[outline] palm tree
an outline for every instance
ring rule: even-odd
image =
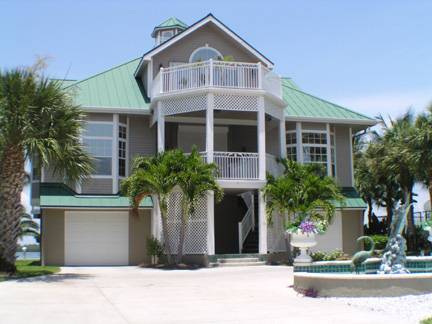
[[[209,164],[204,162],[196,148],[194,147],[191,153],[182,159],[181,170],[177,176],[178,184],[182,192],[182,220],[180,230],[177,258],[176,262],[178,263],[182,262],[185,238],[187,231],[187,227],[190,217],[194,213],[200,199],[201,199],[207,195],[209,191],[214,191],[215,202],[219,202],[223,196],[223,191],[216,181],[215,175],[217,167],[214,163]]]
[[[429,199],[432,203],[432,105],[430,105],[427,113],[420,114],[417,118],[415,124],[416,130],[412,140],[411,153],[418,180],[423,182],[428,189],[429,195]]]
[[[25,178],[24,164],[27,158],[31,159],[37,156],[41,165],[49,165],[54,173],[65,176],[65,180],[72,183],[78,180],[83,180],[92,170],[91,159],[80,143],[79,138],[82,127],[83,113],[79,107],[73,104],[72,97],[62,89],[61,83],[57,81],[52,81],[39,74],[40,70],[19,68],[7,71],[0,71],[0,271],[15,272],[15,254],[17,247],[17,241],[20,231],[20,221],[23,210],[21,203],[21,193],[23,189]]]
[[[313,220],[322,220],[330,222],[335,212],[335,202],[343,202],[343,197],[333,178],[323,175],[322,171],[318,165],[310,164],[300,164],[294,161],[284,159],[280,161],[284,167],[284,174],[280,177],[276,178],[271,175],[267,175],[267,183],[263,190],[266,201],[267,221],[271,225],[275,212],[284,219],[286,214],[288,217],[284,227],[289,227],[292,223],[300,221],[307,217]],[[292,258],[289,241],[291,239],[287,236],[286,240],[288,256],[290,263]]]
[[[137,213],[140,203],[147,196],[153,196],[157,201],[160,209],[162,222],[162,228],[164,239],[164,250],[169,264],[172,263],[171,241],[168,229],[168,201],[169,197],[177,183],[177,174],[179,173],[183,158],[183,152],[176,150],[172,150],[163,152],[151,157],[137,157],[134,161],[132,173],[129,177],[122,182],[122,192],[126,194],[130,199],[134,212]]]
[[[34,221],[30,214],[24,213],[21,218],[20,225],[20,232],[18,236],[19,239],[21,239],[25,236],[31,236],[35,238],[38,242],[40,235],[40,227],[38,223]]]

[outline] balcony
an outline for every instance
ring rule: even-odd
[[[156,97],[164,94],[177,93],[199,89],[206,88],[235,89],[248,90],[263,90],[281,99],[281,80],[279,76],[260,63],[253,63],[231,62],[207,60],[207,61],[180,65],[173,67],[165,68],[161,68],[153,82],[152,97]]]

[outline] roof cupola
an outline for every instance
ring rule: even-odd
[[[175,35],[181,32],[187,28],[188,28],[187,24],[186,24],[180,20],[174,17],[171,17],[154,28],[154,29],[151,35],[155,40],[155,46],[156,46],[166,41]]]

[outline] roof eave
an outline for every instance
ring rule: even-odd
[[[326,122],[336,124],[346,124],[362,126],[368,127],[376,125],[378,122],[377,120],[349,119],[342,118],[324,117],[319,117],[297,116],[285,116],[285,120],[288,121],[293,121],[316,122]]]

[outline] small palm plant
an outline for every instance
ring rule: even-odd
[[[24,213],[21,218],[20,225],[20,232],[18,236],[21,240],[24,236],[29,236],[33,237],[38,241],[39,241],[40,235],[40,228],[39,224],[35,221],[34,220],[30,214]]]
[[[164,250],[169,264],[172,263],[171,241],[168,229],[168,201],[169,197],[177,183],[177,175],[179,172],[180,161],[183,161],[183,152],[176,150],[159,153],[151,157],[137,157],[134,161],[132,173],[129,177],[122,182],[121,191],[130,198],[131,203],[134,213],[138,212],[139,205],[146,196],[152,196],[158,203],[160,209],[162,221],[162,228],[164,239]]]
[[[285,228],[291,232],[295,232],[301,230],[306,227],[310,229],[312,221],[315,231],[320,232],[325,231],[335,212],[337,202],[343,203],[343,197],[334,179],[324,175],[319,166],[312,164],[300,164],[294,161],[284,159],[280,161],[284,167],[284,172],[282,176],[276,178],[271,175],[267,175],[267,183],[263,190],[264,195],[266,199],[267,223],[272,224],[274,215],[277,214],[283,219]],[[286,242],[289,262],[292,258],[290,246],[290,237],[286,236]],[[285,215],[288,217],[285,222]]]
[[[176,262],[178,263],[182,262],[185,238],[187,231],[187,226],[191,216],[194,212],[200,199],[204,198],[210,190],[214,192],[215,201],[217,202],[221,200],[223,196],[223,192],[219,185],[217,184],[215,175],[216,173],[217,167],[215,163],[208,164],[205,162],[195,147],[193,148],[191,153],[182,159],[181,170],[177,175],[178,183],[183,195],[182,198],[182,219],[180,231],[177,258]]]

